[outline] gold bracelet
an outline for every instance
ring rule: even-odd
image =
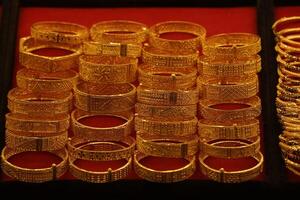
[[[256,119],[250,119],[246,121],[236,121],[217,122],[213,122],[209,120],[204,119],[200,119],[198,123],[198,133],[199,137],[207,140],[220,139],[230,140],[235,139],[247,139],[252,138],[258,136],[260,132],[259,125],[259,121]]]
[[[39,71],[47,72],[51,72],[64,71],[72,68],[76,68],[78,65],[78,58],[81,54],[81,45],[72,45],[56,43],[53,43],[45,41],[36,40],[32,37],[25,37],[20,39],[19,58],[19,63],[27,68]],[[35,50],[42,49],[47,48],[54,48],[66,50],[73,52],[67,55],[59,56],[45,56],[39,55],[34,53]]]
[[[150,45],[156,48],[178,52],[195,53],[201,46],[206,36],[206,29],[202,26],[198,24],[190,22],[184,21],[166,21],[164,22],[158,23],[149,28],[149,41]],[[192,35],[197,36],[196,37],[189,39],[181,39],[183,40],[177,39],[179,40],[165,39],[160,37],[161,34],[169,33],[173,33],[171,32],[176,32],[192,34]]]
[[[31,36],[36,39],[51,42],[61,43],[76,44],[80,44],[84,41],[88,39],[89,36],[88,29],[84,26],[78,24],[72,23],[63,22],[55,21],[44,21],[40,22],[37,22],[31,25]]]
[[[71,91],[73,88],[77,83],[79,77],[77,72],[70,70],[58,72],[48,73],[36,71],[29,69],[23,68],[17,72],[16,78],[17,84],[18,87],[24,89],[30,90],[36,92],[45,92],[43,91],[52,92],[64,92]]]
[[[285,122],[288,123],[292,123],[296,125],[296,126],[300,125],[300,119],[290,117],[282,116],[280,117],[281,123]]]
[[[2,169],[5,174],[11,177],[20,181],[27,182],[32,182],[37,183],[49,181],[54,180],[60,177],[67,171],[68,167],[68,153],[66,149],[65,148],[60,150],[52,151],[48,151],[51,153],[61,158],[62,160],[59,164],[55,164],[53,163],[51,167],[34,169],[28,168],[20,167],[10,162],[9,163],[9,158],[20,153],[24,152],[25,151],[20,149],[18,150],[14,150],[4,147],[2,151],[1,157],[2,161]]]
[[[107,43],[96,42],[92,41],[87,41],[89,42],[84,42],[83,44],[82,51],[83,49],[83,54],[88,55],[102,55],[119,56],[124,57],[122,56],[136,58],[141,56],[142,46],[141,44],[129,44],[115,43],[111,42]]]
[[[283,133],[279,135],[279,140],[280,142],[285,144],[289,146],[300,146],[300,137],[298,133],[286,131],[283,131]]]
[[[74,137],[69,140],[67,147],[68,147],[69,156],[76,159],[88,160],[97,161],[102,161],[117,160],[126,159],[130,158],[133,154],[135,149],[135,140],[131,137],[127,137],[117,142],[107,141],[96,141],[92,139],[78,137]]]
[[[299,46],[300,44],[295,45],[291,45],[289,44],[291,40],[289,40],[285,38],[284,39],[277,43],[278,47],[289,54],[296,55],[297,57],[300,52],[300,48],[299,47],[295,47],[295,46]]]
[[[79,72],[81,79],[88,82],[108,84],[116,84],[133,82],[136,80],[136,76],[137,66],[138,60],[133,58],[112,56],[100,55],[95,56],[91,55],[82,55],[79,59],[80,63],[79,68]]]
[[[93,25],[92,26],[90,30],[90,35],[92,39],[92,40],[97,41],[103,43],[107,43],[111,42],[118,43],[129,43],[138,44],[144,42],[147,38],[148,30],[146,25],[138,22],[125,20],[113,20],[109,21],[104,21],[97,23]]]
[[[285,158],[284,161],[285,159],[285,164],[287,168],[288,169],[295,174],[295,175],[300,176],[300,170],[299,172],[300,168],[300,164],[299,164],[295,162],[290,160],[291,159]]]
[[[75,106],[80,109],[85,111],[97,113],[109,113],[125,111],[132,109],[134,107],[136,100],[136,87],[133,85],[128,83],[124,84],[104,84],[102,85],[84,82],[83,82],[75,86],[74,90],[75,102]]]
[[[289,154],[299,156],[300,154],[300,145],[293,145],[291,146],[283,142],[279,142],[279,145],[281,149],[282,150]]]
[[[173,68],[173,69],[161,67],[153,67],[143,64],[141,65],[140,65],[138,69],[139,75],[138,80],[139,78],[140,85],[154,89],[165,89],[169,90],[171,89],[175,90],[192,88],[196,85],[197,71],[196,69],[192,68]]]
[[[137,144],[137,150],[147,155],[162,157],[166,157],[183,158],[197,154],[199,142],[197,135],[192,135],[177,137],[179,136],[161,136],[153,135],[137,132],[136,140]]]
[[[209,56],[214,57],[221,56],[248,57],[252,56],[258,53],[261,49],[261,40],[259,36],[255,34],[247,33],[227,33],[223,34],[220,34],[211,36],[206,39],[206,41],[203,46],[203,54]]]
[[[246,78],[242,77],[234,78],[227,78],[221,79],[214,77],[203,77],[199,76],[198,81],[198,85],[200,92],[199,92],[201,97],[203,98],[210,99],[223,100],[244,99],[249,98],[256,95],[258,93],[259,89],[259,85],[257,75],[254,76]]]
[[[250,98],[241,100],[234,100],[222,101],[216,100],[200,99],[199,104],[199,113],[201,113],[202,117],[206,119],[216,121],[240,120],[247,120],[258,117],[261,113],[261,102],[259,96],[255,96]],[[247,106],[248,107],[230,109],[226,108],[221,108],[222,105],[222,107],[229,104],[237,104]]]
[[[287,53],[285,48],[283,51],[282,47],[283,49],[284,47],[281,46],[283,45],[276,44],[275,49],[278,54],[279,55],[285,58],[296,61],[300,61],[300,57],[296,56],[298,55],[292,55],[296,52],[294,52],[291,50],[290,49]]]
[[[8,107],[11,112],[34,115],[39,116],[62,114],[68,114],[72,109],[72,98],[73,96],[71,92],[43,93],[33,93],[33,92],[17,88],[13,88],[15,89],[10,90],[8,94]]]
[[[135,130],[140,132],[145,133],[162,136],[171,136],[169,135],[183,136],[193,134],[195,134],[197,130],[197,121],[198,121],[196,117],[193,118],[188,120],[176,121],[157,120],[149,119],[144,117],[140,117],[139,115],[135,117]]]
[[[158,105],[188,105],[197,104],[199,100],[199,91],[197,87],[191,88],[184,90],[179,89],[177,90],[169,90],[155,89],[144,87],[140,84],[137,88],[137,101],[141,103],[147,104]]]
[[[201,172],[212,180],[223,183],[238,183],[247,181],[252,179],[259,175],[263,170],[263,163],[264,159],[262,153],[258,152],[255,156],[252,157],[257,161],[257,165],[248,169],[239,171],[226,171],[222,168],[218,170],[215,169],[209,166],[205,163],[205,161],[209,156],[202,154],[199,157]]]

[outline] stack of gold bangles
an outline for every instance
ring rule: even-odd
[[[200,144],[200,151],[199,160],[202,173],[215,181],[229,183],[246,181],[255,177],[260,174],[263,168],[263,156],[260,152],[259,121],[255,118],[259,117],[261,111],[260,98],[256,95],[258,92],[258,79],[257,74],[260,70],[260,58],[258,54],[261,48],[260,43],[260,39],[257,35],[246,33],[229,33],[225,34],[215,35],[207,38],[203,46],[203,56],[199,57],[198,69],[200,74],[197,80],[200,95],[199,108],[200,118],[198,124],[198,129]],[[209,157],[227,159],[231,159],[247,157],[251,157],[258,161],[256,165],[249,168],[238,171],[226,171],[226,165],[217,170],[206,162]]]
[[[300,130],[299,126],[300,122],[299,117],[300,105],[299,103],[300,97],[299,93],[300,83],[299,79],[300,75],[300,58],[299,54],[300,50],[300,45],[299,38],[300,28],[299,24],[300,20],[300,16],[295,16],[291,17],[285,17],[278,20],[273,24],[273,32],[276,37],[277,45],[276,43],[275,49],[277,53],[278,70],[279,79],[278,79],[276,103],[277,114],[282,126],[283,130],[279,137],[279,143],[286,166],[290,171],[297,175],[300,175],[300,159],[299,154],[300,148],[299,144],[300,140]]]

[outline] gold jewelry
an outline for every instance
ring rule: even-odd
[[[283,57],[284,58],[285,58],[296,61],[300,61],[300,57],[296,55],[293,55],[293,53],[296,53],[294,51],[290,49],[291,50],[286,51],[288,50],[285,48],[284,47],[283,45],[279,45],[278,42],[275,47],[275,49],[278,54],[279,55]],[[283,49],[281,48],[283,48],[285,49]]]

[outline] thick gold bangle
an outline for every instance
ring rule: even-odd
[[[13,132],[9,130],[6,130],[5,135],[6,146],[9,148],[16,150],[16,149],[20,149],[26,151],[49,151],[56,150],[64,148],[67,142],[68,136],[68,132],[66,131],[46,136],[45,137],[43,132],[38,137],[37,133],[33,135],[29,132]]]
[[[178,52],[195,53],[201,46],[206,36],[206,29],[202,26],[198,24],[190,22],[184,21],[167,21],[159,23],[158,23],[149,28],[149,41],[150,45],[156,48]],[[178,40],[165,39],[160,37],[161,34],[170,33],[172,32],[176,32],[185,33],[191,34],[196,36],[195,38]]]
[[[199,92],[201,97],[203,98],[210,99],[223,100],[244,99],[249,98],[256,95],[258,93],[259,89],[259,84],[258,80],[257,75],[254,75],[254,76],[246,78],[242,77],[230,78],[225,78],[221,80],[219,78],[211,77],[203,77],[199,76],[197,82],[200,92]]]
[[[191,88],[184,90],[179,89],[177,90],[169,90],[155,89],[144,87],[140,85],[137,88],[137,101],[141,103],[156,105],[188,105],[197,104],[199,100],[199,91],[197,87]]]
[[[72,98],[73,96],[71,92],[44,93],[33,93],[33,92],[17,88],[13,88],[15,89],[10,90],[8,94],[8,107],[11,112],[25,114],[43,115],[68,114],[72,109]]]
[[[4,147],[1,154],[2,164],[1,166],[4,173],[9,176],[20,181],[27,182],[33,182],[37,183],[49,181],[54,180],[58,178],[64,174],[67,171],[68,167],[68,153],[66,149],[64,148],[60,150],[52,151],[48,151],[51,153],[61,158],[63,160],[58,164],[52,164],[52,167],[34,169],[21,167],[18,166],[9,162],[9,158],[17,154],[24,152],[24,150],[13,150],[6,147]]]
[[[27,68],[39,71],[47,72],[51,72],[64,71],[72,68],[76,68],[78,65],[78,58],[81,54],[81,46],[77,45],[70,45],[57,43],[53,43],[45,41],[36,40],[32,37],[25,37],[20,39],[19,56],[19,63]],[[54,48],[66,50],[73,52],[67,55],[59,56],[52,57],[39,55],[34,53],[34,51],[39,49],[43,49],[46,48]]]
[[[186,89],[194,87],[196,85],[197,71],[195,68],[175,68],[169,69],[171,68],[157,67],[153,67],[143,64],[144,65],[140,65],[138,69],[139,75],[138,80],[139,78],[140,85],[151,88],[156,89],[176,89]]]
[[[133,58],[112,56],[100,55],[95,56],[91,55],[82,55],[79,59],[80,63],[79,68],[79,73],[82,80],[95,83],[114,84],[127,83],[136,81],[136,76],[137,66],[138,60]]]
[[[260,132],[259,127],[259,121],[256,119],[250,119],[246,121],[214,122],[204,119],[200,119],[198,123],[198,133],[199,137],[207,140],[220,139],[230,140],[235,139],[247,139],[252,138],[258,136]]]
[[[31,25],[31,36],[36,39],[51,42],[63,43],[74,44],[80,44],[84,41],[88,39],[89,36],[88,29],[84,26],[78,24],[72,23],[63,22],[55,21],[40,21],[42,22],[37,22]]]
[[[76,159],[90,160],[97,161],[104,161],[115,160],[126,159],[130,158],[133,154],[135,149],[135,140],[131,137],[127,137],[121,140],[116,142],[109,141],[96,141],[92,139],[79,137],[74,137],[69,139],[68,146],[69,156]],[[86,148],[90,146],[92,148]]]
[[[149,119],[144,117],[136,116],[135,119],[135,130],[140,132],[145,133],[162,136],[168,136],[172,135],[183,136],[193,134],[195,134],[197,130],[197,118],[195,117],[191,119],[187,120],[174,121],[158,120]]]
[[[247,120],[258,117],[261,113],[261,102],[259,96],[255,96],[250,98],[241,100],[231,100],[225,101],[215,100],[201,99],[199,102],[199,113],[201,113],[202,117],[209,120],[218,121],[239,120]],[[233,109],[228,109],[216,108],[213,106],[225,104],[233,104],[231,103],[236,104],[247,105],[248,107]]]
[[[128,83],[124,84],[108,84],[102,85],[84,82],[83,82],[75,86],[74,90],[75,102],[75,106],[80,109],[85,111],[97,113],[109,113],[126,111],[131,109],[134,107],[136,100],[136,87],[133,85]]]
[[[30,90],[36,92],[45,92],[43,91],[52,92],[56,92],[71,91],[76,84],[77,84],[78,78],[78,73],[72,70],[70,70],[59,72],[47,73],[24,68],[18,71],[16,76],[17,84],[18,87],[24,89]]]
[[[103,43],[115,42],[116,43],[132,43],[134,44],[139,43],[137,44],[144,42],[147,38],[147,36],[148,30],[146,25],[138,22],[125,20],[112,20],[110,21],[103,21],[95,24],[91,27],[90,31],[90,35],[92,39],[92,40],[97,41]]]
[[[166,157],[183,158],[197,154],[199,142],[197,135],[192,135],[177,137],[179,136],[163,136],[165,137],[160,136],[137,132],[136,140],[137,144],[137,150],[147,155],[162,157]]]
[[[226,33],[224,34],[220,34],[211,36],[207,38],[203,46],[203,54],[209,56],[214,57],[221,56],[248,57],[252,56],[258,53],[261,49],[261,40],[259,36],[255,34],[247,33]]]
[[[88,55],[102,55],[119,56],[123,57],[123,56],[136,58],[141,56],[142,46],[141,44],[130,44],[112,43],[114,42],[106,43],[97,42],[91,41],[87,41],[89,42],[84,42],[83,44],[82,51],[83,49],[83,54]]]

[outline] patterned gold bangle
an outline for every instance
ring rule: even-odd
[[[248,169],[243,170],[239,171],[226,171],[222,168],[218,170],[214,169],[206,164],[205,161],[209,156],[202,154],[199,157],[201,172],[208,177],[213,180],[218,182],[227,183],[238,183],[247,181],[252,179],[259,175],[263,170],[263,163],[264,159],[262,153],[258,152],[255,156],[252,157],[257,161],[257,165]]]
[[[147,155],[162,157],[166,157],[183,158],[194,155],[197,153],[199,143],[197,135],[192,135],[177,137],[179,136],[163,136],[165,137],[160,136],[137,132],[136,140],[137,144],[137,150]]]
[[[139,74],[139,79],[140,85],[151,88],[156,89],[176,89],[186,89],[194,87],[196,85],[197,71],[196,69],[192,68],[171,68],[173,69],[161,67],[152,67],[144,64],[139,66],[138,70]]]
[[[124,84],[109,84],[111,85],[105,84],[102,85],[83,82],[75,86],[74,90],[75,102],[75,106],[80,109],[85,111],[97,113],[109,113],[125,111],[132,109],[134,107],[136,100],[136,87],[133,85],[128,83]]]
[[[300,61],[300,57],[296,55],[294,55],[295,52],[294,51],[290,49],[291,50],[287,51],[286,50],[283,45],[279,45],[279,43],[277,43],[275,47],[275,49],[278,54],[279,55],[283,57],[284,58],[285,58],[296,61]]]
[[[200,119],[198,123],[198,133],[199,137],[207,140],[220,139],[230,140],[235,139],[245,139],[252,138],[258,136],[260,132],[259,127],[259,121],[256,119],[250,119],[246,121],[214,122],[204,119]]]
[[[156,105],[188,105],[197,104],[199,100],[199,91],[197,87],[191,88],[184,90],[169,90],[155,89],[144,87],[140,85],[137,88],[137,101],[141,103]]]
[[[80,44],[84,41],[88,39],[89,36],[88,29],[84,26],[78,24],[72,23],[63,22],[55,21],[40,21],[42,22],[37,22],[31,25],[31,36],[36,39],[51,42],[61,43],[76,44]]]
[[[167,21],[159,23],[158,23],[149,28],[149,41],[150,45],[156,48],[173,51],[179,52],[194,53],[200,48],[206,36],[206,29],[202,26],[198,24],[190,22],[184,21]],[[196,37],[189,39],[176,40],[166,39],[160,37],[161,34],[170,33],[172,32],[176,32],[185,33],[191,34],[196,36]]]
[[[13,88],[15,89],[10,90],[8,94],[8,107],[11,112],[19,113],[24,114],[33,114],[37,116],[46,115],[67,114],[72,110],[72,98],[73,96],[71,92],[49,93],[33,93],[33,92],[17,88]]]
[[[119,141],[123,139],[131,134],[133,130],[133,115],[132,113],[112,114],[101,114],[101,116],[108,116],[123,119],[126,121],[124,123],[116,126],[103,128],[86,125],[81,123],[80,120],[88,117],[92,117],[99,116],[99,115],[90,113],[76,109],[71,113],[72,127],[73,134],[78,137],[94,139],[100,141]]]
[[[296,156],[300,155],[300,145],[289,145],[283,142],[279,142],[279,145],[282,151],[284,151],[289,154],[294,155],[298,155]]]
[[[92,40],[104,43],[114,42],[117,43],[134,43],[132,44],[140,43],[144,42],[147,38],[148,30],[146,25],[138,22],[125,20],[113,20],[109,21],[103,21],[95,24],[91,27],[90,31],[90,35],[92,39]]]
[[[78,73],[72,70],[70,70],[59,72],[48,73],[36,71],[24,68],[18,71],[16,76],[17,84],[18,87],[24,89],[30,90],[36,92],[42,92],[46,91],[51,92],[56,92],[71,91],[76,84],[77,84],[78,78]]]
[[[221,100],[222,100],[245,99],[254,96],[258,93],[259,89],[259,85],[257,76],[255,74],[254,76],[246,78],[242,77],[230,78],[225,78],[221,79],[213,77],[203,77],[199,76],[197,82],[200,92],[199,92],[201,97],[203,98]]]
[[[72,68],[76,68],[78,65],[78,58],[81,54],[81,45],[70,45],[57,43],[53,43],[45,41],[36,40],[32,37],[25,37],[20,39],[19,57],[19,61],[21,65],[25,66],[27,68],[39,71],[47,72],[51,72],[64,71]],[[66,50],[73,52],[67,55],[50,57],[51,56],[45,56],[39,55],[34,53],[34,51],[39,49],[43,49],[46,48],[54,48]]]
[[[82,80],[95,83],[112,84],[116,84],[133,82],[136,80],[136,76],[137,66],[138,60],[133,58],[126,57],[122,57],[99,55],[95,56],[87,55],[82,55],[79,59],[80,63],[79,68],[79,73]]]
[[[157,120],[149,119],[144,117],[136,116],[135,119],[135,130],[143,133],[147,133],[155,135],[164,136],[168,136],[172,135],[183,136],[193,134],[195,134],[197,130],[197,118],[195,117],[191,119],[187,120],[175,121]]]
[[[213,57],[222,56],[247,57],[252,56],[258,53],[261,49],[261,40],[259,36],[254,34],[248,33],[227,33],[223,34],[220,34],[211,36],[206,39],[206,41],[203,46],[203,54],[209,56]]]
[[[213,100],[203,99],[199,101],[199,113],[201,113],[202,117],[209,120],[218,121],[239,120],[247,120],[258,117],[261,113],[261,102],[259,96],[255,96],[250,98],[241,100],[233,100],[223,101]],[[242,105],[246,106],[242,108],[227,109],[219,107],[215,107],[219,105],[225,106],[227,104],[236,104]]]
[[[68,153],[66,149],[65,148],[60,150],[52,151],[48,151],[51,153],[61,158],[63,160],[58,164],[52,164],[52,167],[34,169],[28,168],[20,167],[10,162],[9,163],[9,158],[20,153],[24,152],[24,150],[13,150],[6,147],[4,147],[2,151],[1,157],[2,161],[2,169],[5,174],[11,177],[20,181],[27,182],[32,182],[37,183],[49,181],[54,180],[58,178],[64,174],[67,171],[68,167]]]
[[[282,116],[280,117],[281,123],[286,122],[287,123],[291,123],[296,125],[300,125],[300,119],[295,118],[291,117]]]
[[[290,146],[299,146],[299,150],[300,148],[300,137],[298,133],[296,132],[290,132],[285,130],[285,131],[281,132],[283,133],[279,135],[279,141],[284,144]],[[284,147],[283,150],[285,150]],[[299,152],[300,154],[300,151]]]

